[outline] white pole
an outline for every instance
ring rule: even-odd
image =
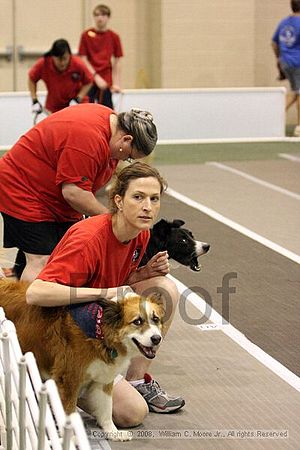
[[[63,443],[63,450],[69,450],[70,448],[71,440],[73,433],[71,422],[69,418],[67,418],[64,426]]]
[[[45,420],[46,416],[47,396],[47,390],[46,386],[42,385],[39,395],[39,414],[38,435],[38,450],[44,450],[45,448],[45,441],[46,431]]]
[[[52,450],[61,450],[61,444],[60,439],[52,413],[48,405],[47,404],[46,415],[46,429],[52,446]],[[36,362],[34,356],[31,352],[25,353],[26,362],[32,385],[33,392],[37,392],[41,389],[42,383],[39,371],[37,367]],[[36,425],[38,420],[37,418],[38,414],[38,407],[36,403],[32,402],[31,408],[36,412],[34,418]],[[47,387],[48,397],[49,395],[49,390],[46,382],[45,384]]]
[[[24,357],[22,357],[19,362],[19,440],[20,450],[26,450],[26,362]]]
[[[79,413],[75,412],[70,415],[69,418],[72,424],[73,429],[76,437],[76,443],[79,449],[80,450],[91,450],[91,448],[86,432],[82,419]]]
[[[11,384],[11,372],[10,365],[9,342],[9,336],[7,332],[3,332],[1,335],[1,338],[3,346],[3,360],[4,372],[5,394],[5,401],[6,419],[5,417],[6,425],[6,434],[7,450],[12,450],[13,446],[13,434],[12,419]]]
[[[51,405],[55,419],[56,419],[59,429],[62,435],[63,433],[64,427],[66,419],[65,411],[64,410],[55,381],[53,379],[49,379],[44,383],[47,387],[49,397],[49,401]]]

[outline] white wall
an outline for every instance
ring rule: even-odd
[[[176,140],[203,139],[281,137],[285,136],[285,88],[216,88],[214,89],[187,89],[127,90],[122,101],[116,104],[116,109],[125,110],[135,107],[149,110],[153,115],[157,126],[160,140]]]
[[[158,131],[160,141],[170,140],[211,139],[225,138],[229,139],[244,138],[272,138],[283,137],[285,133],[285,88],[235,88],[221,89],[194,89],[128,90],[122,95],[114,95],[116,111],[124,111],[136,107],[150,111],[153,115]],[[0,93],[0,146],[11,146],[26,131],[33,126],[33,118],[31,112],[31,101],[27,91],[17,93]],[[44,96],[39,94],[40,101],[44,101]]]

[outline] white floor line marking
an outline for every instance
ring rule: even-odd
[[[205,164],[212,166],[219,168],[219,169],[227,171],[235,174],[242,177],[255,183],[271,189],[280,193],[291,197],[297,200],[300,200],[300,194],[298,194],[268,182],[251,175],[248,174],[244,172],[223,164],[216,162],[211,161],[213,162],[208,162]]]
[[[257,360],[291,386],[300,392],[300,378],[276,360],[246,338],[247,337],[223,319],[221,315],[210,306],[198,295],[190,290],[182,283],[174,277],[170,275],[168,275],[175,283],[181,295],[183,295],[190,302],[204,315],[210,311],[209,320],[219,325],[221,324],[220,331],[221,331]]]
[[[205,138],[183,139],[166,139],[158,140],[157,144],[163,146],[168,145],[198,144],[233,143],[250,143],[271,142],[269,143],[276,142],[288,143],[293,142],[300,142],[300,137],[268,137],[246,138],[240,137],[238,138]]]
[[[299,157],[289,154],[283,153],[279,153],[278,156],[280,156],[280,157],[291,161],[300,163],[300,155]]]
[[[233,221],[218,213],[212,209],[189,198],[184,195],[177,192],[169,187],[166,192],[167,194],[184,203],[202,212],[216,220],[224,224],[237,231],[269,248],[278,253],[299,264],[300,264],[300,256],[294,253],[262,236],[239,224]]]

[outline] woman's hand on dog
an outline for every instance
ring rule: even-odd
[[[144,267],[147,270],[149,278],[157,276],[162,276],[167,275],[170,271],[170,266],[168,258],[168,254],[167,251],[162,251],[153,256]]]
[[[168,255],[167,251],[162,251],[153,256],[147,263],[147,264],[143,266],[138,268],[133,272],[131,273],[126,281],[129,286],[134,286],[134,284],[147,279],[158,276],[163,276],[167,275],[170,271],[170,265],[168,259]]]

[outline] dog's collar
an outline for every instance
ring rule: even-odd
[[[102,324],[103,314],[103,308],[96,302],[88,302],[90,303],[75,304],[69,305],[68,308],[71,315],[76,324],[77,324],[87,337],[104,341],[104,337]],[[115,348],[107,348],[109,352],[112,359],[116,358],[119,354]]]

